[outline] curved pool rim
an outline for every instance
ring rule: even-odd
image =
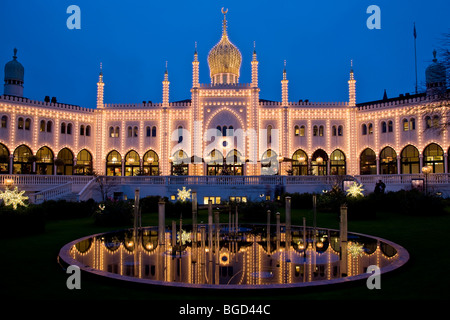
[[[156,286],[207,289],[240,289],[238,290],[251,289],[255,290],[268,289],[299,288],[314,287],[354,282],[368,279],[373,274],[367,273],[328,280],[322,280],[307,282],[284,284],[238,285],[230,284],[192,284],[180,282],[168,282],[159,280],[141,279],[131,276],[120,275],[92,268],[83,264],[69,256],[69,249],[81,241],[108,234],[123,231],[131,231],[134,229],[121,229],[102,233],[94,234],[71,241],[62,247],[58,255],[59,264],[62,261],[66,266],[73,265],[78,266],[81,271],[95,275],[108,278],[112,280],[118,280],[140,284],[144,284]],[[353,235],[370,238],[388,244],[394,248],[399,256],[398,260],[387,266],[380,268],[380,274],[385,274],[398,269],[406,264],[409,260],[410,256],[408,252],[404,247],[386,239],[374,236],[349,231],[347,235]],[[336,229],[323,228],[316,227],[320,230],[335,231],[340,231]],[[142,229],[155,227],[153,226],[141,227]],[[300,227],[294,225],[291,227]]]

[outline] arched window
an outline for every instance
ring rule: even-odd
[[[150,126],[147,126],[146,129],[146,137],[150,137],[151,135],[151,130]]]
[[[207,168],[207,175],[212,175],[212,176],[225,174],[224,173],[223,171],[224,167],[224,163],[223,162],[224,158],[222,153],[217,150],[213,149],[206,158]]]
[[[338,136],[343,136],[343,127],[344,126],[340,125],[338,127]]]
[[[330,158],[330,174],[333,175],[345,175],[346,173],[346,159],[345,155],[341,150],[337,149],[331,153]]]
[[[380,174],[396,174],[398,173],[397,162],[397,155],[395,151],[392,147],[385,147],[380,153],[379,161],[380,165],[380,171],[379,169]]]
[[[57,166],[57,174],[60,175],[72,175],[73,173],[74,156],[72,152],[67,148],[63,148],[58,154],[57,159],[57,163],[55,163]]]
[[[86,126],[82,125],[80,127],[80,134],[81,136],[85,135],[85,127]]]
[[[52,150],[45,146],[39,149],[36,154],[36,173],[40,175],[51,175],[53,174],[54,164],[54,155],[52,151]]]
[[[374,175],[377,173],[376,164],[376,155],[375,153],[372,149],[368,148],[361,153],[360,158],[360,174],[363,175]]]
[[[337,136],[337,127],[333,125],[332,128],[332,136]]]
[[[440,117],[438,115],[434,115],[436,116],[433,116],[433,120],[432,124],[433,128],[439,128],[440,124]]]
[[[75,169],[75,173],[77,174],[84,175],[89,175],[93,173],[92,156],[90,152],[85,149],[83,149],[78,153],[77,158],[77,164]]]
[[[179,176],[180,175],[188,175],[189,173],[188,169],[188,165],[190,162],[190,160],[187,154],[187,153],[180,149],[174,153],[173,158],[171,169],[171,174]]]
[[[120,137],[120,128],[118,125],[115,129],[115,137],[118,138]]]
[[[52,132],[52,123],[53,122],[49,121],[47,123],[47,132],[50,133]]]
[[[425,119],[425,125],[426,129],[428,129],[432,127],[432,121],[430,116],[426,116]]]
[[[109,133],[110,137],[114,137],[115,135],[114,131],[114,127],[110,127],[109,129]]]
[[[367,126],[368,125],[364,124],[362,126],[362,135],[367,135]]]
[[[157,131],[157,130],[156,126],[153,126],[152,129],[152,137],[156,137]]]
[[[133,135],[134,137],[138,137],[138,128],[136,125],[133,130]]]
[[[157,154],[157,153],[152,150],[148,150],[144,155],[143,160],[143,174],[146,175],[153,175],[151,176],[159,175],[159,158]]]
[[[25,121],[25,130],[30,130],[31,124],[31,119],[29,118],[28,117]]]
[[[223,126],[222,131],[222,136],[225,136],[223,137],[227,136],[227,126]]]
[[[368,125],[368,133],[369,135],[373,134],[373,125],[374,124],[370,123]]]
[[[72,124],[70,123],[68,123],[67,128],[67,134],[70,135],[72,134]]]
[[[31,150],[30,148],[24,145],[20,145],[22,146],[17,147],[14,152],[13,167],[13,174],[30,174],[32,171],[32,165],[35,160]]]
[[[3,117],[2,115],[1,122],[1,128],[7,128],[8,118],[5,114]]]
[[[401,173],[404,174],[415,174],[420,173],[420,167],[419,152],[417,148],[411,145],[408,145],[402,150],[401,155]]]
[[[301,137],[305,136],[305,127],[303,124],[300,128],[300,136],[303,136]]]
[[[293,154],[292,159],[293,159],[292,164],[292,174],[295,175],[308,175],[308,157],[305,151],[299,149]]]
[[[216,129],[217,129],[216,136],[221,136],[222,134],[222,130],[221,126],[217,126]]]
[[[106,175],[109,176],[121,176],[122,174],[122,159],[120,153],[115,150],[113,150],[107,155],[106,162]]]
[[[18,129],[20,130],[24,129],[24,119],[21,117],[19,117],[18,120]]]
[[[230,136],[234,136],[234,128],[233,126],[229,126],[227,132],[229,137]]]
[[[263,153],[261,160],[261,174],[264,175],[276,175],[278,172],[278,165],[279,165],[277,157],[277,153],[270,149],[269,149]]]
[[[269,125],[267,127],[267,143],[270,144],[271,144],[272,140],[272,127],[273,126]]]
[[[300,129],[298,125],[297,124],[294,128],[294,134],[295,136],[299,136],[300,132]]]
[[[403,131],[409,131],[409,121],[407,119],[403,119],[402,124],[403,122]]]
[[[329,160],[328,157],[327,153],[323,150],[321,149],[317,149],[313,154],[311,160],[311,174],[314,175],[327,175],[327,164]]]
[[[44,120],[41,120],[40,123],[40,132],[45,132],[46,125]]]
[[[381,131],[382,133],[386,133],[387,131],[387,125],[385,121],[384,120],[381,124]]]
[[[125,159],[125,176],[135,176],[140,174],[140,159],[139,155],[136,151],[132,150],[126,154]]]
[[[183,128],[182,126],[178,126],[178,143],[181,143],[183,140]]]
[[[319,126],[319,136],[323,136],[324,134],[324,128],[321,124],[321,126]]]
[[[242,155],[238,150],[234,149],[227,154],[225,161],[225,170],[224,174],[233,175],[243,175],[243,160]]]
[[[65,134],[66,132],[66,125],[63,121],[61,124],[61,134]]]
[[[86,136],[90,136],[91,134],[91,127],[92,126],[88,125],[86,127]]]
[[[129,125],[127,130],[128,134],[128,137],[132,137],[133,131],[132,132],[132,127],[130,126]]]
[[[390,121],[388,121],[388,132],[393,132],[393,123],[390,119]]]
[[[0,174],[7,174],[9,173],[10,153],[7,147],[4,145],[0,143]]]
[[[416,128],[415,122],[415,118],[411,118],[409,121],[409,126],[410,130],[415,130]]]
[[[313,136],[318,136],[318,128],[319,127],[315,126],[313,128]]]
[[[431,143],[424,149],[423,156],[423,166],[426,167],[430,167],[432,173],[444,173],[444,154],[443,150],[440,146],[435,143]]]

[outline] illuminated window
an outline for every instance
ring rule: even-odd
[[[18,120],[18,129],[20,130],[24,128],[24,122],[23,118],[20,117]]]
[[[415,118],[411,118],[409,122],[410,131],[411,130],[415,130],[416,128],[415,122]]]
[[[403,119],[403,131],[409,131],[409,123],[407,119]]]
[[[7,123],[8,119],[6,115],[4,115],[3,117],[2,115],[1,122],[1,128],[7,128]]]
[[[302,125],[300,128],[300,136],[305,136],[305,126]]]
[[[337,136],[337,130],[336,126],[332,126],[332,136]]]
[[[294,134],[295,136],[299,136],[300,132],[299,126],[296,125],[294,129]]]
[[[368,133],[369,135],[373,134],[373,124],[371,123],[369,123],[368,128]]]
[[[343,127],[344,126],[340,125],[338,127],[338,136],[343,136]]]
[[[40,125],[40,132],[45,132],[45,121],[43,120],[41,120]]]
[[[176,200],[176,196],[175,195],[171,195],[170,199],[172,200]]]
[[[31,123],[31,119],[27,118],[25,121],[25,130],[30,130]]]
[[[319,126],[319,136],[323,136],[324,134],[324,127],[323,126]]]
[[[221,200],[221,197],[204,197],[204,204],[208,206],[209,200],[211,200],[212,204],[220,204]]]

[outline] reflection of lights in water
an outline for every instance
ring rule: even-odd
[[[147,243],[146,245],[146,249],[150,250],[153,249],[153,244],[151,243]]]
[[[190,242],[191,240],[191,232],[187,232],[184,230],[182,230],[181,237],[181,241],[183,246],[186,242]],[[180,233],[178,230],[177,235],[177,239],[180,240]]]

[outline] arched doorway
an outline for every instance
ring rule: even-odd
[[[328,157],[327,153],[323,150],[321,149],[317,149],[313,154],[311,160],[311,174],[314,175],[327,175],[327,171]]]
[[[397,155],[395,151],[392,147],[384,147],[380,153],[380,158],[379,156],[380,164],[380,171],[379,169],[380,174],[396,174],[398,173],[397,162]]]
[[[119,152],[115,150],[113,150],[107,155],[106,164],[106,175],[109,176],[121,176],[122,174],[122,160],[121,156]]]
[[[261,160],[261,175],[274,175],[278,174],[278,167],[279,165],[277,157],[277,153],[270,149],[269,149],[263,153]]]
[[[305,151],[298,149],[299,150],[295,151],[292,157],[293,161],[292,162],[292,174],[295,175],[307,175],[308,173],[308,157]]]
[[[45,146],[39,149],[36,154],[36,173],[40,175],[52,175],[54,171],[54,155],[51,149]]]
[[[416,174],[420,173],[420,165],[419,152],[417,148],[411,145],[408,145],[402,150],[401,155],[401,173],[404,174]]]
[[[444,152],[442,148],[438,145],[435,143],[431,143],[424,149],[423,156],[423,166],[432,168],[431,173],[443,173],[445,172],[444,165]]]
[[[367,148],[361,153],[360,158],[360,174],[363,175],[376,175],[377,173],[376,160],[376,156],[375,152],[371,149]]]
[[[216,175],[222,175],[224,166],[223,161],[223,157],[222,153],[217,150],[213,149],[206,158],[207,168],[207,175],[215,176]]]
[[[125,176],[135,176],[140,174],[140,157],[138,153],[134,150],[130,150],[125,156],[125,166],[124,168],[125,172]]]
[[[159,175],[159,158],[156,152],[152,150],[148,150],[144,155],[143,160],[143,174],[146,175]]]
[[[9,172],[10,153],[7,147],[4,145],[0,143],[0,174],[8,174]]]
[[[331,153],[330,158],[330,174],[333,175],[346,175],[346,159],[345,155],[341,150],[337,149]]]
[[[84,175],[89,175],[93,173],[92,156],[90,152],[85,149],[83,149],[78,153],[77,158],[77,164],[75,169],[75,173],[77,174]]]
[[[235,149],[228,153],[225,160],[226,160],[226,164],[225,168],[227,172],[227,174],[232,175],[243,175],[243,163],[242,154],[238,151]]]
[[[25,145],[20,145],[22,146],[17,147],[14,152],[13,167],[13,174],[30,174],[32,171],[32,166],[35,159],[30,148]]]
[[[188,166],[190,162],[190,160],[187,154],[187,153],[180,149],[180,150],[176,151],[173,156],[172,158],[173,160],[171,164],[171,174],[174,175],[178,176],[183,175],[188,175],[189,171],[189,167]]]
[[[56,166],[57,174],[60,175],[72,175],[73,173],[74,157],[72,151],[71,152],[68,148],[64,148],[58,153]]]

